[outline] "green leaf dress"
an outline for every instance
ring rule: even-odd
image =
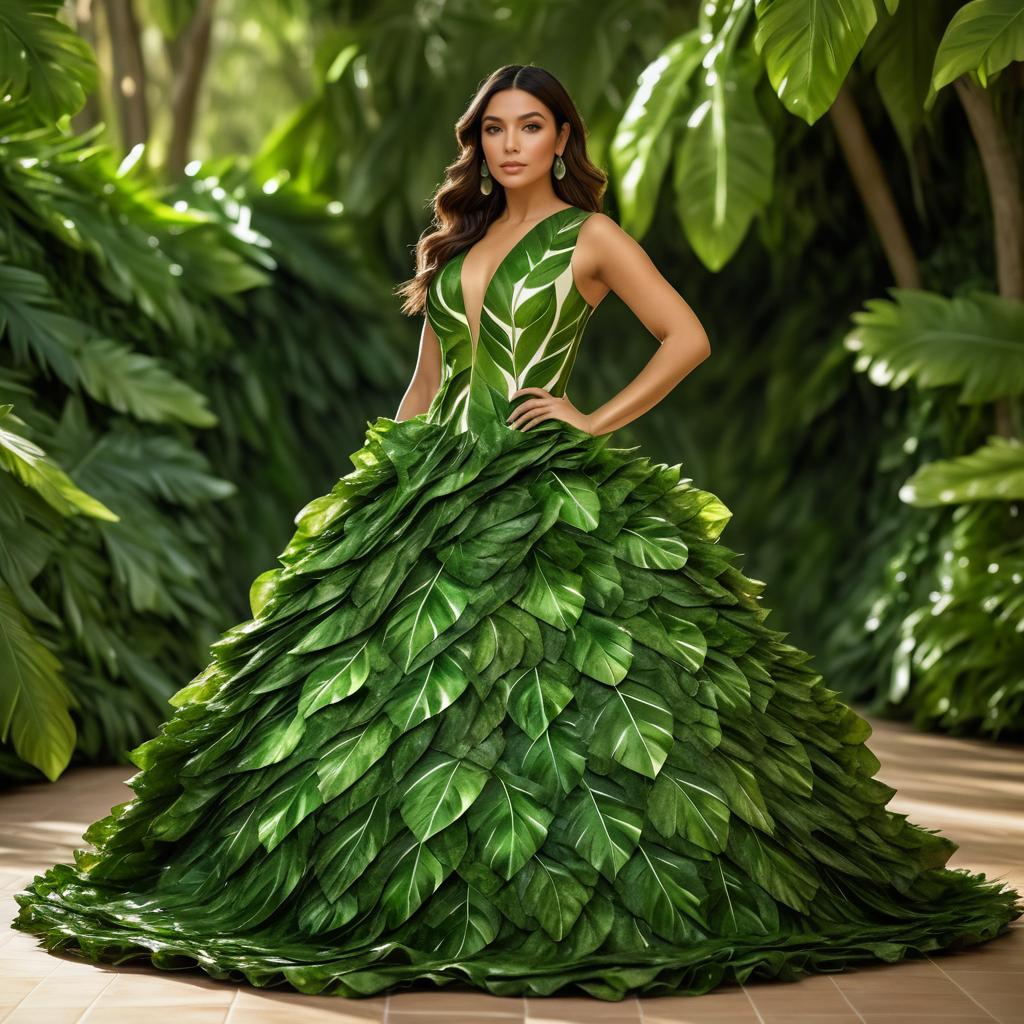
[[[478,340],[471,337],[460,282],[463,253],[448,262],[430,284],[427,313],[443,349],[443,382],[428,412],[404,421],[378,417],[351,458],[355,469],[297,513],[295,533],[273,568],[252,582],[252,616],[213,643],[209,665],[171,699],[176,710],[155,736],[131,751],[133,797],[90,826],[73,865],[55,864],[18,895],[17,928],[40,935],[48,947],[114,963],[147,956],[157,968],[198,967],[217,978],[355,997],[413,986],[467,985],[503,996],[583,991],[606,1001],[640,993],[695,994],[754,975],[784,978],[972,945],[1002,934],[1021,913],[1017,893],[983,875],[943,867],[958,845],[885,809],[895,790],[872,777],[880,765],[865,743],[871,727],[828,688],[802,651],[765,623],[764,584],[744,575],[719,537],[731,514],[722,501],[669,466],[553,419],[523,431],[507,426],[514,390],[532,385],[563,394],[591,309],[575,286],[570,261],[585,211],[570,205],[537,222],[508,253],[485,290]]]

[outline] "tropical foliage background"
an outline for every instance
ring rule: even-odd
[[[0,778],[56,778],[72,760],[120,760],[170,713],[166,698],[200,669],[217,634],[248,615],[248,584],[273,563],[301,506],[344,473],[369,418],[393,414],[414,366],[419,325],[399,317],[394,285],[412,274],[411,248],[429,220],[429,199],[454,151],[451,127],[482,78],[504,62],[540,63],[566,82],[587,123],[592,157],[610,173],[605,209],[641,242],[706,324],[714,356],[651,413],[616,433],[616,445],[641,445],[721,496],[734,512],[727,541],[762,580],[773,617],[849,701],[929,727],[1008,740],[1024,739],[1024,415],[1024,236],[1020,168],[1024,143],[1024,11],[1017,0],[703,0],[699,2],[384,0],[373,5],[317,0],[0,0]],[[602,403],[649,359],[653,342],[629,310],[610,295],[591,325],[571,393],[581,409]]]

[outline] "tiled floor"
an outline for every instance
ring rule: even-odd
[[[585,997],[500,998],[477,992],[425,991],[358,1000],[269,991],[214,981],[200,972],[164,972],[141,966],[108,967],[45,953],[34,938],[8,927],[17,907],[12,896],[36,873],[58,861],[69,862],[86,826],[132,794],[123,784],[133,769],[74,769],[53,785],[23,787],[0,794],[0,1023],[5,1024],[310,1024],[489,1024],[795,1024],[1024,1024],[1024,917],[1006,936],[974,950],[892,965],[880,964],[831,975],[808,976],[795,983],[764,981],[729,986],[700,997],[655,997],[611,1003]],[[1024,749],[920,734],[900,725],[878,722],[869,745],[883,763],[878,777],[900,790],[888,806],[919,824],[942,831],[961,844],[949,866],[967,866],[1004,879],[1024,892]]]

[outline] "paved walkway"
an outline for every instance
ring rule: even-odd
[[[0,1023],[13,1024],[137,1024],[152,1020],[186,1024],[503,1024],[830,1024],[1020,1024],[1024,1021],[1024,917],[1010,934],[974,950],[892,965],[880,964],[831,975],[813,975],[792,984],[768,981],[729,986],[701,997],[656,997],[612,1003],[586,998],[500,998],[473,992],[420,992],[363,1000],[311,996],[214,981],[201,972],[163,972],[151,967],[96,965],[43,951],[35,938],[8,927],[17,909],[12,894],[52,863],[69,861],[87,825],[133,794],[123,783],[136,771],[131,767],[72,769],[56,783],[22,787],[0,793]],[[961,845],[949,863],[1005,879],[1024,893],[1024,748],[920,734],[905,726],[877,721],[869,745],[883,763],[878,778],[900,790],[888,806],[920,825],[941,831]]]

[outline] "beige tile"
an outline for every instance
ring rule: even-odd
[[[992,993],[974,996],[981,1008],[1007,1024],[1022,1024],[1024,1020],[1024,1009],[1020,996],[1012,994],[996,994]]]
[[[339,996],[316,996],[278,989],[266,990],[245,987],[240,988],[231,1009],[228,1024],[261,1024],[278,1019],[305,1024],[381,1024],[385,1016],[386,997],[350,998]]]
[[[797,1014],[844,1015],[852,1013],[850,1005],[833,983],[830,976],[820,974],[804,977],[795,982],[775,982],[747,983],[743,986],[761,1016],[786,1013]]]
[[[804,1014],[800,1013],[761,1013],[761,1021],[765,1024],[861,1024],[861,1017],[851,1010],[845,1014],[817,1013]]]
[[[395,1012],[389,1011],[386,1024],[457,1024],[461,1022],[477,1024],[510,1024],[514,1021],[520,1024],[524,1019],[522,1015],[515,1016],[505,1015],[501,1016],[487,1015],[454,1015],[450,1013],[420,1012]],[[630,1024],[639,1024],[639,1016],[628,1018]],[[617,1020],[614,1018],[600,1018],[607,1021]]]
[[[3,1024],[77,1024],[82,1014],[84,1007],[75,1006],[49,1007],[45,1010],[45,1015],[41,1014],[38,1007],[29,1008],[22,1005],[12,1011],[8,1016],[4,1017],[0,1014]]]
[[[751,1001],[741,987],[733,983],[728,983],[702,995],[692,996],[664,996],[639,999],[645,1024],[699,1024],[706,1021],[715,1024],[728,1022],[738,1024],[758,1023],[758,1016]]]
[[[633,997],[618,1001],[602,1000],[587,996],[550,996],[548,997],[526,997],[526,1019],[532,1024],[536,1022],[569,1022],[598,1020],[605,1024],[609,1024],[609,1018],[617,1018],[640,1019],[640,1008],[638,1000]],[[389,1005],[392,1012],[396,1004],[393,997]]]
[[[927,993],[905,992],[894,988],[873,990],[869,989],[848,990],[846,994],[857,1012],[864,1016],[871,1014],[911,1014],[939,1016],[959,1015],[966,1016],[978,1015],[979,1006],[964,993],[959,990],[952,992]]]
[[[352,1000],[338,999],[336,1005],[329,1008],[311,1007],[301,1003],[297,1006],[281,1003],[267,1003],[262,1006],[232,1007],[224,1024],[384,1024],[384,1009],[382,1005],[362,1010],[353,1009]],[[90,1024],[88,1020],[82,1024]]]
[[[1024,1007],[1024,972],[948,971],[948,976],[952,982],[961,987],[977,999],[982,995],[1015,995],[1019,997]]]
[[[159,1020],[168,1024],[223,1024],[228,1011],[225,1005],[201,1005],[189,1003],[180,1005],[168,1004],[161,1006]],[[103,1006],[98,1004],[90,1008],[82,1024],[147,1024],[147,1019],[139,1006]]]
[[[980,1015],[965,1016],[961,1015],[938,1016],[931,1014],[881,1014],[863,1015],[864,1024],[995,1024],[992,1017],[979,1011]],[[1004,1024],[1012,1024],[1008,1021]]]
[[[1024,972],[1024,936],[1015,930],[1013,933],[983,945],[941,955],[932,955],[931,959],[934,964],[944,971],[1007,971]]]
[[[101,997],[100,1004],[106,1007],[184,1005],[191,1004],[229,1006],[235,995],[235,985],[221,982],[193,973],[183,974],[179,977],[165,977],[154,970],[144,974],[118,973]]]
[[[502,1015],[522,1018],[525,1011],[524,997],[505,997],[492,995],[486,992],[442,989],[431,990],[424,988],[420,990],[403,990],[390,995],[388,1006],[389,1015],[412,1011],[428,1011],[435,1014],[449,1013],[483,1015]]]
[[[40,982],[22,1001],[20,1006],[25,1008],[86,1007],[99,997],[112,982],[112,978],[99,975],[94,977],[62,976],[55,974]]]
[[[535,1016],[531,1015],[526,1017],[526,1024],[588,1024],[596,1019],[603,1024],[643,1024],[638,1010],[634,1013],[619,1013],[610,1015],[590,1016],[585,1008],[575,1013]],[[411,1014],[399,1015],[390,1014],[388,1018],[388,1024],[394,1021],[403,1024],[416,1024],[415,1015]],[[431,1024],[444,1024],[446,1018],[439,1016],[432,1020]],[[480,1021],[499,1021],[503,1018],[480,1018]],[[447,1024],[451,1024],[456,1018],[447,1017]]]

